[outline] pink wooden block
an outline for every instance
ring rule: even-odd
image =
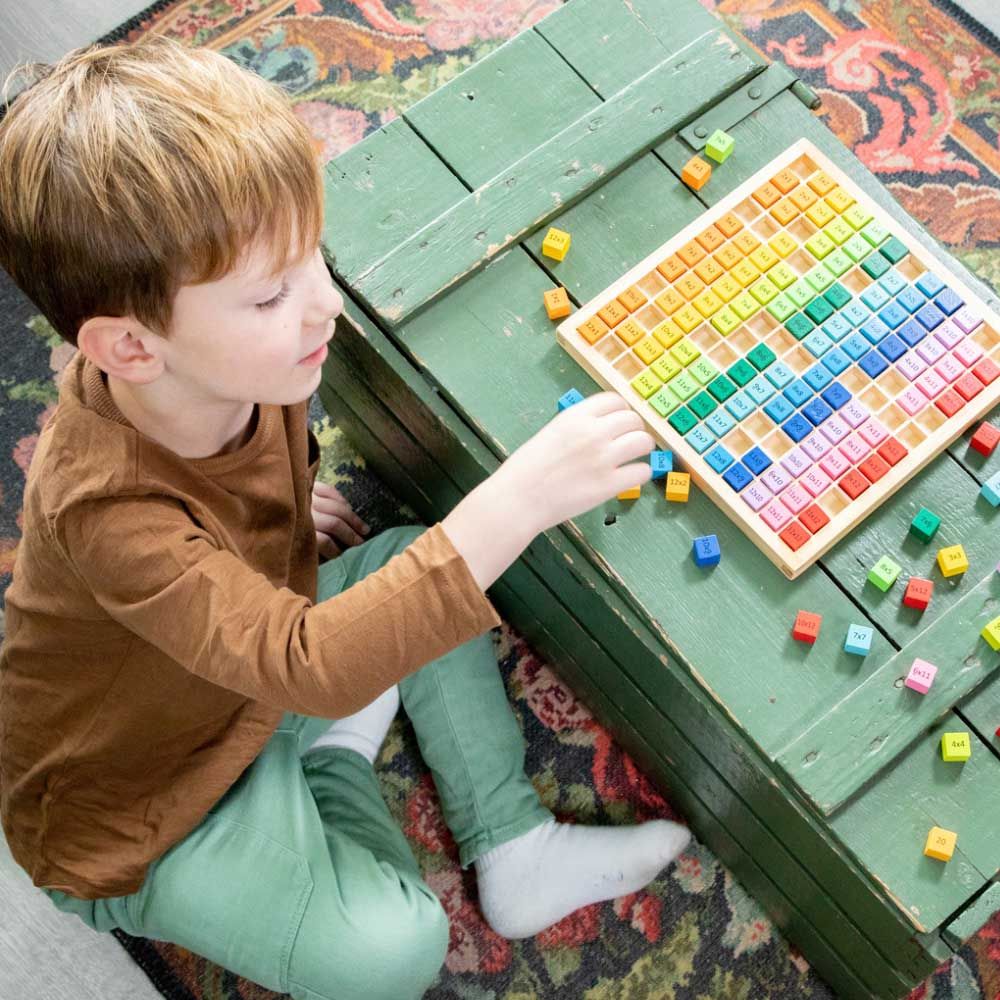
[[[801,482],[807,491],[814,497],[818,497],[824,490],[828,488],[831,482],[831,478],[823,472],[818,467],[814,466],[802,477]]]
[[[966,367],[972,367],[983,355],[983,349],[974,341],[970,339],[966,339],[954,348],[952,355]]]
[[[906,686],[925,695],[929,690],[934,680],[938,668],[926,661],[916,658],[904,682]]]
[[[852,428],[856,428],[866,421],[870,414],[867,409],[855,400],[851,399],[838,413]]]
[[[861,427],[858,433],[870,446],[876,447],[882,443],[888,435],[888,432],[884,425],[875,418],[871,418],[868,422]]]
[[[808,505],[812,503],[812,496],[798,483],[793,483],[780,497],[782,503],[786,505],[793,514],[797,514]]]
[[[860,462],[871,450],[871,446],[861,438],[858,434],[854,434],[843,442],[840,446],[841,452],[853,463]]]
[[[941,324],[935,332],[935,336],[946,349],[950,350],[964,338],[965,334],[949,319]]]
[[[810,462],[799,448],[795,448],[784,456],[781,460],[781,463],[792,476],[799,476],[810,466]]]
[[[740,495],[743,500],[755,511],[759,511],[772,497],[771,492],[758,481],[753,482],[742,491]]]
[[[820,463],[820,468],[828,475],[832,478],[837,478],[849,469],[851,464],[841,453],[839,450],[834,449],[829,454],[824,457]]]
[[[816,461],[822,457],[830,448],[830,444],[818,432],[814,431],[802,440],[799,445],[802,450],[811,460]]]
[[[835,414],[822,424],[819,429],[824,436],[833,444],[837,444],[849,435],[851,428],[839,415]]]
[[[931,365],[937,362],[946,352],[945,346],[936,339],[927,338],[916,347],[917,354],[926,362]]]
[[[932,369],[928,369],[916,380],[915,384],[920,391],[929,399],[933,399],[943,391],[947,384],[936,371]]]
[[[765,523],[774,531],[778,531],[792,518],[792,514],[780,503],[776,500],[771,500],[765,506],[761,512],[761,516]]]
[[[915,380],[927,367],[927,363],[915,353],[911,351],[902,357],[897,363],[896,368],[911,382]]]
[[[953,382],[965,373],[965,369],[956,361],[952,355],[947,354],[938,361],[934,367],[938,374],[948,382]]]
[[[982,322],[982,318],[971,311],[968,306],[964,305],[951,316],[951,320],[963,331],[967,334],[976,329]]]
[[[908,386],[900,395],[897,400],[900,406],[908,415],[913,416],[927,405],[927,399],[912,386]],[[928,374],[926,371],[921,377]]]
[[[761,478],[762,483],[775,494],[779,493],[787,487],[792,481],[792,476],[785,470],[776,465],[772,465]]]

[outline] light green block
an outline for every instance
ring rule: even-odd
[[[768,273],[768,277],[779,289],[783,290],[795,282],[797,276],[794,270],[785,262],[780,262],[771,269]]]
[[[663,386],[660,390],[650,397],[648,401],[657,413],[662,417],[666,417],[679,405],[679,401],[668,386]]]
[[[879,246],[889,235],[889,231],[886,227],[876,220],[872,220],[862,228],[861,232],[864,237],[875,247]]]
[[[719,373],[717,369],[704,357],[700,357],[688,368],[688,372],[702,385],[706,385],[716,377]]]
[[[809,284],[802,277],[786,289],[786,293],[793,303],[799,308],[801,308],[808,304],[815,296],[815,292]]]
[[[821,293],[833,283],[834,279],[830,272],[822,265],[818,265],[804,275],[805,279],[808,283],[817,293]]]
[[[766,305],[775,298],[779,294],[779,290],[765,277],[760,279],[750,286],[748,290],[761,305]]]
[[[742,322],[738,315],[727,305],[713,316],[710,321],[713,326],[724,336],[726,336],[739,326]]]
[[[842,249],[854,262],[858,262],[868,255],[873,249],[864,237],[856,233],[843,244]]]
[[[731,155],[735,145],[735,140],[721,129],[717,129],[707,140],[705,148],[705,154],[714,161],[721,164]]]
[[[835,249],[835,243],[824,232],[818,232],[805,243],[806,249],[816,258],[820,260]]]
[[[880,590],[886,592],[893,584],[901,572],[901,566],[896,563],[888,556],[884,554],[868,573],[868,580]]]
[[[832,274],[838,277],[843,274],[853,266],[853,260],[841,249],[839,248],[824,259],[823,264]]]
[[[767,307],[768,312],[781,323],[787,319],[796,311],[796,307],[786,294],[781,293]]]

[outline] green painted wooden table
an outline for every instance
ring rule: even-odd
[[[669,504],[649,490],[633,505],[615,501],[539,537],[490,593],[502,613],[538,646],[653,777],[661,781],[698,833],[754,894],[830,983],[845,997],[899,997],[926,976],[1000,906],[992,880],[1000,864],[1000,763],[994,731],[1000,722],[1000,684],[991,675],[1000,662],[977,634],[1000,609],[1000,513],[977,496],[981,482],[1000,467],[1000,454],[984,460],[958,441],[803,576],[790,583],[710,501],[696,491],[688,504]],[[812,113],[813,94],[779,65],[769,65],[692,0],[572,0],[339,157],[327,167],[325,249],[348,303],[323,374],[322,401],[374,468],[429,521],[439,518],[554,414],[556,399],[574,385],[586,394],[598,388],[559,346],[541,303],[543,290],[562,283],[579,306],[803,135],[812,140],[898,221],[898,228],[960,270]],[[925,614],[901,606],[901,584],[884,594],[865,582],[867,570],[883,552],[892,554],[904,572],[936,579],[935,596]],[[717,126],[736,137],[736,151],[698,194],[679,182],[680,167]],[[939,680],[924,699],[902,687],[902,677],[917,654],[940,666]],[[972,566],[962,578],[944,580],[932,565],[938,545],[963,543]],[[707,575],[689,559],[692,536],[715,532],[725,553],[721,565]],[[923,856],[924,840],[933,824],[959,832],[956,854],[946,865]],[[800,607],[825,615],[820,639],[812,648],[791,639],[790,626]],[[964,766],[941,761],[940,734],[969,730],[974,751]],[[573,233],[573,248],[562,263],[540,256],[540,244],[550,222]],[[907,534],[910,518],[925,504],[944,520],[931,547]],[[850,623],[874,625],[874,649],[864,660],[842,652]],[[966,271],[961,274],[996,310],[996,296]]]

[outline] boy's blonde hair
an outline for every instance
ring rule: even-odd
[[[12,73],[28,71],[36,80],[12,102],[0,126],[0,263],[64,338],[75,345],[81,323],[94,316],[131,316],[163,336],[168,334],[174,296],[181,285],[221,279],[257,239],[270,246],[275,273],[309,253],[318,244],[322,226],[322,176],[316,144],[280,89],[215,52],[153,36],[134,44],[74,49],[53,66],[34,64]]]

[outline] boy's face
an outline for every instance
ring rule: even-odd
[[[236,268],[218,281],[182,286],[175,297],[170,335],[158,345],[167,370],[190,394],[207,402],[237,402],[287,405],[307,399],[318,388],[327,342],[333,334],[333,322],[343,309],[343,298],[334,286],[319,249],[277,276],[268,278],[268,256],[260,245],[246,253]]]

